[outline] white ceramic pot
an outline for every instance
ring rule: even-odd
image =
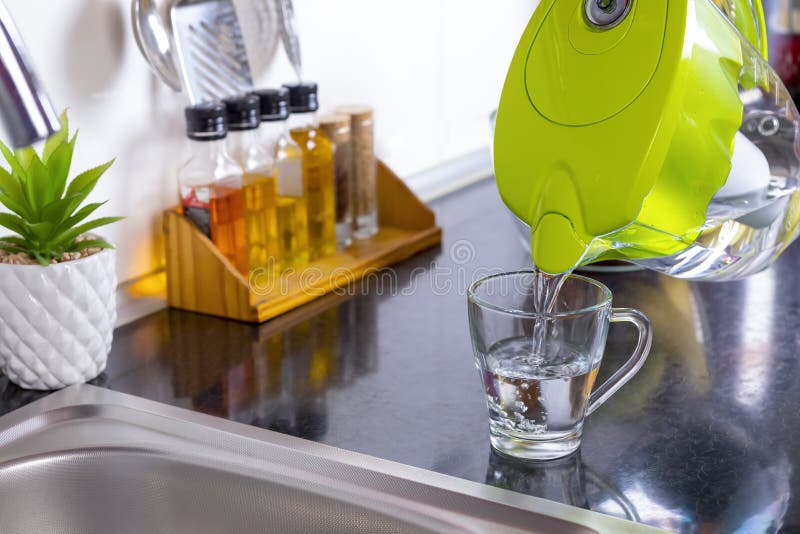
[[[81,259],[47,266],[0,264],[0,369],[14,383],[26,389],[52,390],[93,379],[104,370],[111,345],[116,315],[115,291],[117,286],[114,250],[105,250]]]

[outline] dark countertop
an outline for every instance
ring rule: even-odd
[[[254,326],[178,311],[162,311],[118,329],[108,368],[96,382],[120,391],[431,470],[510,489],[681,532],[729,532],[800,531],[800,452],[800,365],[797,358],[800,345],[800,248],[794,247],[770,270],[741,283],[691,284],[646,272],[597,276],[614,291],[614,305],[639,308],[649,315],[655,330],[654,347],[643,371],[587,421],[582,448],[577,455],[553,464],[527,464],[498,457],[489,447],[487,411],[479,378],[473,363],[467,325],[465,290],[474,276],[526,267],[531,263],[491,182],[483,182],[433,204],[445,232],[444,246],[420,255],[350,290],[348,295],[330,296],[264,325]],[[632,349],[634,331],[613,326],[601,374],[614,370]],[[11,411],[43,394],[23,391],[0,378],[0,413]]]

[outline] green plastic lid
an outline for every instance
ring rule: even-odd
[[[583,2],[560,1],[555,3],[532,43],[525,65],[526,88],[532,104],[547,119],[563,125],[574,126],[589,125],[606,119],[620,112],[639,96],[650,81],[660,61],[666,20],[667,3],[650,0],[631,3],[630,11],[621,23],[605,31],[594,29],[585,19]]]

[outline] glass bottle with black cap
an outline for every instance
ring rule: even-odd
[[[288,89],[291,114],[288,121],[290,134],[302,151],[304,190],[307,202],[310,257],[312,261],[334,254],[336,250],[334,167],[332,143],[319,130],[316,114],[318,108],[317,85],[311,81],[283,86]]]
[[[203,103],[186,109],[187,135],[190,140],[190,157],[180,170],[178,176],[182,213],[209,237],[223,255],[241,272],[247,273],[248,261],[241,168],[227,153],[225,142],[227,131],[225,107],[219,103]]]
[[[278,243],[277,200],[277,189],[273,157],[262,145],[259,136],[260,114],[260,99],[254,95],[245,95],[225,99],[229,134],[227,142],[229,152],[243,169],[243,191],[245,203],[245,217],[247,232],[248,260],[250,276],[268,276],[273,277],[281,271],[280,257]]]
[[[260,128],[261,144],[274,158],[278,194],[277,209],[279,254],[284,268],[298,270],[304,268],[309,263],[309,246],[307,204],[303,185],[302,166],[302,152],[300,148],[289,135],[286,122],[289,116],[288,90],[284,88],[259,90],[254,93],[260,98],[261,124]]]

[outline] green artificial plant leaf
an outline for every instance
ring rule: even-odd
[[[26,207],[23,205],[18,203],[7,195],[0,193],[0,203],[8,209],[23,218],[28,218],[28,213]]]
[[[0,238],[0,243],[9,244],[15,246],[24,248],[27,244],[26,240],[22,238],[15,236],[7,236]]]
[[[61,233],[73,227],[85,219],[101,206],[105,204],[107,201],[102,202],[87,204],[82,207],[76,212],[62,223],[56,230],[56,233]]]
[[[81,241],[75,241],[67,247],[67,252],[77,252],[89,248],[114,249],[115,247],[104,240],[100,239],[88,239]]]
[[[99,179],[114,162],[116,160],[111,160],[106,163],[85,171],[74,178],[69,184],[66,191],[66,196],[71,196],[81,192],[86,192],[87,195],[91,192]]]
[[[4,143],[0,141],[0,151],[8,163],[11,169],[12,174],[15,174],[19,180],[24,181],[26,175],[26,171],[25,169],[16,158],[14,154]]]
[[[45,267],[49,265],[50,261],[53,257],[53,254],[47,252],[36,250],[28,252],[39,262],[40,265]]]
[[[67,114],[67,110],[64,110],[60,116],[61,129],[46,140],[42,155],[42,160],[46,163],[48,162],[51,156],[56,150],[58,148],[67,141],[69,134],[69,123]],[[74,137],[72,142],[74,146]]]
[[[113,223],[123,219],[123,217],[103,217],[91,221],[70,229],[57,235],[48,241],[51,244],[66,243],[70,243],[79,236],[93,229]]]
[[[41,213],[41,219],[44,220],[51,221],[58,225],[66,221],[71,216],[76,204],[76,196],[59,198],[44,206]]]
[[[0,225],[24,237],[28,234],[26,223],[22,218],[14,214],[4,213],[0,213]]]
[[[0,167],[0,190],[16,202],[22,204],[26,203],[26,199],[20,182],[18,178],[11,175],[7,170]]]
[[[23,168],[27,169],[30,163],[34,156],[38,157],[35,150],[31,147],[27,147],[23,148],[15,149],[14,154],[17,160]]]
[[[72,159],[75,143],[77,139],[77,135],[69,141],[58,146],[47,161],[47,165],[49,172],[52,185],[52,199],[58,199],[63,195],[65,190]]]
[[[26,191],[32,210],[31,214],[38,222],[43,206],[52,201],[54,196],[54,185],[51,180],[48,170],[38,156],[34,155],[27,169]]]

